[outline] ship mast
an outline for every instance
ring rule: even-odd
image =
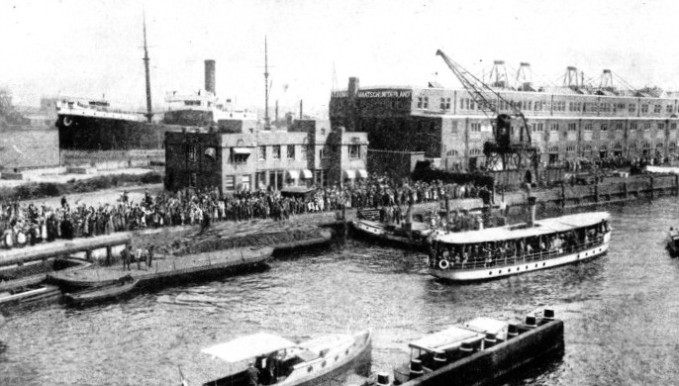
[[[146,30],[145,15],[144,13],[143,22],[143,26],[144,48],[144,58],[143,58],[145,69],[146,98],[147,112],[145,115],[150,123],[153,116],[152,108],[150,78],[149,61],[147,43],[146,34]]]
[[[267,39],[265,35],[265,70],[264,74],[265,80],[265,119],[264,117],[265,123],[265,129],[270,129],[270,120],[268,112],[269,90],[268,75],[269,77],[268,68],[268,58]]]

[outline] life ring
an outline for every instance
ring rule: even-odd
[[[62,122],[65,127],[68,127],[72,125],[73,123],[73,122],[72,118],[68,117],[69,116],[64,116]]]
[[[17,246],[21,247],[25,246],[28,240],[26,235],[23,231],[19,231],[16,235],[16,242]]]
[[[440,269],[445,270],[449,268],[450,264],[448,260],[444,259],[443,259],[439,261],[438,266]]]

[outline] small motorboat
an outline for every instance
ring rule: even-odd
[[[679,257],[679,229],[670,228],[666,244],[666,248],[671,258],[675,258]]]
[[[180,368],[181,384],[189,385],[218,386],[222,385],[237,386],[248,386],[252,381],[260,385],[293,386],[314,384],[322,380],[339,376],[353,369],[370,358],[372,332],[366,330],[355,334],[336,334],[328,335],[300,343],[296,343],[281,337],[266,333],[259,333],[238,338],[232,341],[206,348],[200,351],[208,356],[207,362],[198,364],[200,368],[207,368],[214,361],[218,361],[218,369],[231,368],[235,370],[225,374],[206,374],[204,371],[194,379],[185,378]],[[252,379],[256,375],[256,380]]]
[[[65,296],[68,302],[74,305],[81,305],[97,303],[118,298],[131,292],[139,284],[139,279],[136,279],[129,275],[127,275],[120,278],[117,283],[93,288],[73,293],[67,293]]]

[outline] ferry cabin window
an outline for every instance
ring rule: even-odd
[[[577,126],[576,123],[569,123],[568,126],[568,131],[575,131],[577,130]]]
[[[663,123],[658,123],[658,130],[664,130],[665,128],[665,124]]]
[[[481,130],[481,124],[479,123],[471,123],[470,126],[470,131],[473,132],[480,132]]]
[[[349,158],[352,159],[359,159],[360,157],[360,145],[349,145]]]
[[[650,130],[651,126],[651,123],[649,122],[645,122],[644,125],[644,129],[645,131]]]
[[[677,123],[674,122],[670,124],[670,130],[676,130],[677,128]]]
[[[673,106],[671,105],[667,105],[666,108],[666,112],[667,114],[671,114],[673,111]]]
[[[422,97],[418,97],[417,108],[422,108],[423,106],[423,99]]]
[[[295,158],[295,145],[287,145],[287,158],[291,160],[294,160]]]
[[[623,128],[623,124],[619,122],[617,123],[616,124],[616,131],[621,131]]]
[[[590,123],[586,123],[584,127],[585,131],[592,131],[592,124]]]
[[[636,110],[636,105],[633,104],[629,104],[628,107],[628,112],[630,113],[634,113]]]
[[[641,107],[641,113],[648,113],[649,107],[647,104],[642,104]]]
[[[267,157],[266,150],[266,146],[259,146],[259,160],[266,160],[266,155]]]
[[[550,126],[550,131],[558,131],[559,129],[559,125],[556,123],[552,123]]]
[[[656,104],[655,106],[654,104],[654,113],[661,113],[662,106],[660,104]]]
[[[273,148],[272,152],[273,154],[273,159],[280,159],[281,157],[281,146],[279,145],[274,145]]]
[[[607,128],[607,124],[601,124],[600,130],[603,131],[607,131],[608,127]]]
[[[639,125],[635,122],[631,122],[630,125],[630,130],[637,130],[638,126]]]

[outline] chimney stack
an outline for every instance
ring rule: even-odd
[[[212,93],[216,96],[216,82],[215,69],[216,67],[215,60],[205,60],[205,90]]]

